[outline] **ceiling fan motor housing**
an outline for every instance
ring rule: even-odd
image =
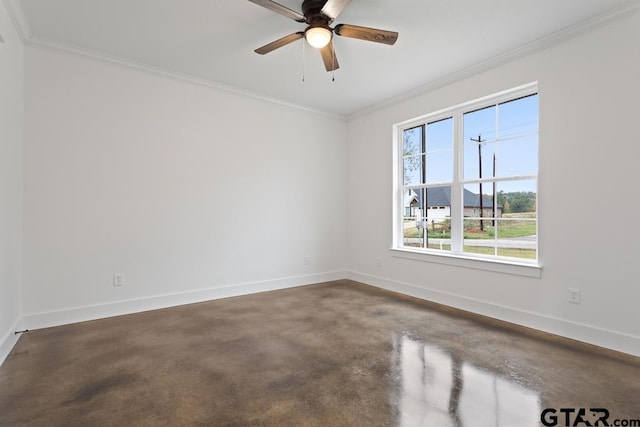
[[[304,0],[302,4],[302,11],[307,23],[311,25],[314,24],[323,24],[327,25],[331,22],[331,18],[326,16],[321,13],[322,9],[327,2],[324,0]]]

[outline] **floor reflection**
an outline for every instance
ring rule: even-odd
[[[478,368],[435,346],[404,335],[397,335],[394,339],[393,367],[398,384],[399,426],[426,426],[487,427],[491,426],[510,427],[539,426],[540,407],[538,394],[509,379]]]

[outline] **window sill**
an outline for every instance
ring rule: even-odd
[[[514,275],[536,278],[540,278],[542,273],[542,267],[537,264],[531,264],[489,259],[474,258],[474,257],[450,254],[436,254],[403,248],[390,248],[393,257],[417,261],[441,264],[459,267],[493,272]]]

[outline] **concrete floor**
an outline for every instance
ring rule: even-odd
[[[640,419],[640,359],[477,316],[348,281],[328,283],[209,302],[34,331],[24,334],[0,369],[0,426],[141,426],[230,425],[321,426],[539,426],[544,408],[555,408],[559,426],[565,424],[567,414],[572,425],[580,407],[588,409],[583,418],[593,423],[595,415],[589,408],[606,408],[612,420]]]

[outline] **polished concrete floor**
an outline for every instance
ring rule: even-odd
[[[348,281],[328,283],[221,300],[29,332],[23,335],[0,369],[0,426],[229,426],[236,425],[315,426],[540,426],[542,411],[547,425],[574,423],[577,415],[591,423],[604,413],[589,408],[607,409],[610,421],[640,419],[640,359],[472,315]]]

